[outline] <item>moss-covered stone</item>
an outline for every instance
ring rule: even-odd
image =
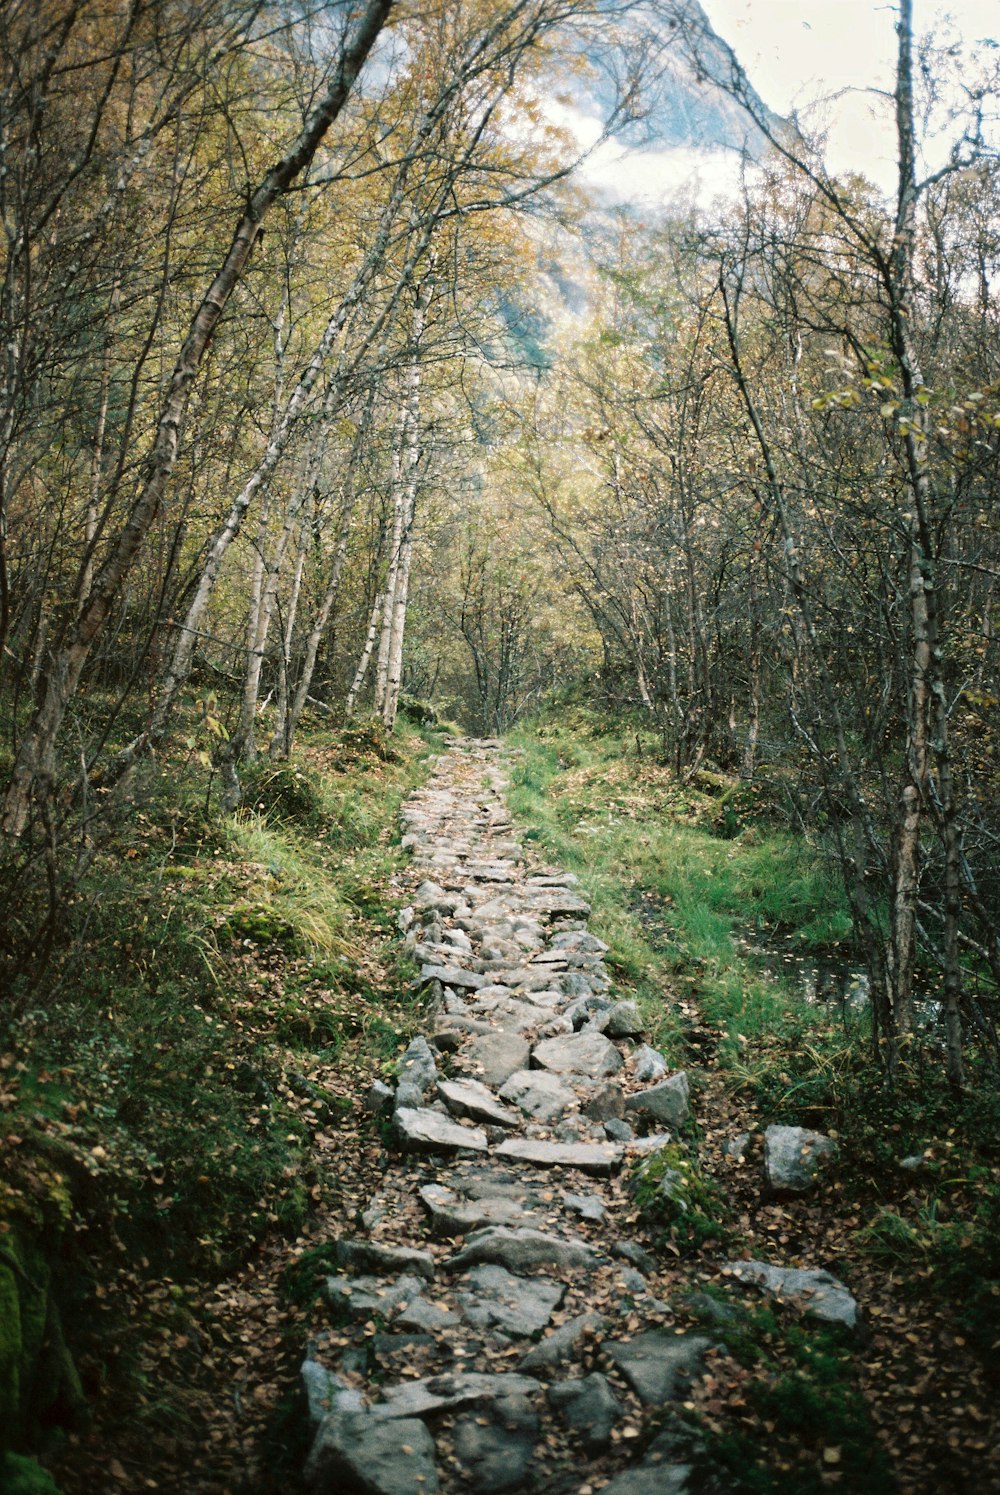
[[[21,1403],[21,1368],[23,1347],[20,1302],[17,1280],[14,1270],[5,1263],[0,1263],[0,1438],[6,1443],[20,1425]]]
[[[0,1492],[4,1495],[60,1495],[58,1488],[46,1471],[33,1460],[9,1453],[0,1457]]]

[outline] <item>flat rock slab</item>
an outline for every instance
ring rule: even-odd
[[[550,1124],[560,1120],[566,1112],[577,1107],[577,1098],[573,1090],[555,1074],[545,1070],[521,1069],[513,1073],[500,1089],[500,1098],[511,1102],[533,1119],[544,1124]]]
[[[620,1166],[623,1154],[623,1146],[612,1143],[575,1143],[513,1138],[506,1140],[493,1150],[497,1158],[516,1160],[541,1168],[559,1167],[572,1168],[598,1176],[608,1176]]]
[[[438,965],[426,964],[421,967],[421,979],[426,982],[437,980],[444,986],[449,986],[455,989],[477,990],[486,984],[486,977],[476,972],[454,965]]]
[[[442,1411],[482,1405],[515,1396],[530,1396],[541,1390],[540,1383],[533,1378],[515,1373],[464,1373],[458,1372],[403,1383],[383,1390],[383,1401],[373,1410],[383,1417],[422,1417]]]
[[[430,1216],[434,1233],[446,1236],[461,1236],[491,1225],[516,1225],[528,1222],[531,1218],[518,1201],[505,1197],[488,1197],[478,1200],[463,1199],[451,1189],[438,1185],[425,1185],[418,1193]]]
[[[591,1033],[547,1039],[536,1045],[532,1052],[532,1061],[537,1066],[556,1073],[581,1075],[593,1079],[600,1079],[615,1073],[622,1067],[623,1059],[617,1048],[602,1034]]]
[[[478,1073],[487,1085],[500,1086],[515,1072],[528,1067],[531,1050],[529,1042],[515,1031],[489,1033],[473,1039],[466,1047],[461,1056],[463,1068],[468,1072]]]
[[[552,1314],[562,1301],[565,1291],[564,1285],[541,1278],[525,1278],[512,1274],[499,1265],[483,1264],[473,1268],[467,1275],[467,1290],[458,1293],[463,1319],[472,1326],[483,1329],[497,1328],[514,1337],[528,1338],[542,1331],[547,1325]]]
[[[690,1113],[688,1078],[683,1070],[668,1079],[629,1096],[625,1101],[626,1111],[647,1115],[663,1125],[678,1127],[688,1120]]]
[[[621,1415],[622,1406],[614,1395],[606,1378],[598,1372],[585,1377],[556,1383],[549,1387],[548,1400],[564,1420],[581,1437],[585,1450],[590,1453],[598,1453],[609,1445],[614,1424]]]
[[[819,1168],[837,1156],[837,1143],[825,1135],[804,1128],[774,1125],[765,1130],[764,1166],[768,1182],[775,1191],[798,1193],[806,1192],[814,1186]]]
[[[335,1249],[335,1260],[338,1265],[357,1271],[391,1276],[397,1273],[411,1273],[431,1281],[435,1274],[435,1263],[430,1253],[415,1248],[378,1243],[368,1240],[342,1239],[337,1242]]]
[[[340,1495],[436,1495],[440,1488],[435,1461],[435,1444],[430,1432],[420,1420],[404,1418],[388,1423],[368,1411],[327,1417],[319,1428],[307,1463],[306,1476],[308,1488],[324,1495],[336,1491]]]
[[[427,1152],[485,1152],[489,1148],[485,1133],[476,1128],[465,1127],[437,1112],[421,1109],[399,1108],[393,1115],[395,1131],[404,1150]]]
[[[389,1285],[375,1276],[341,1277],[327,1277],[326,1291],[329,1302],[353,1319],[364,1319],[373,1314],[388,1315],[401,1305],[420,1295],[425,1285],[422,1279],[405,1275]]]
[[[652,1405],[660,1405],[672,1398],[679,1382],[698,1369],[705,1353],[711,1347],[712,1341],[702,1336],[687,1334],[674,1334],[664,1330],[651,1330],[628,1341],[605,1343],[604,1350],[626,1378],[643,1401]]]
[[[491,1403],[476,1414],[467,1414],[458,1418],[453,1429],[452,1442],[457,1460],[471,1486],[482,1495],[499,1495],[523,1491],[532,1460],[539,1429],[538,1415],[525,1396],[508,1396]]]
[[[756,1261],[727,1263],[726,1269],[738,1280],[753,1286],[763,1293],[792,1303],[810,1317],[829,1323],[841,1324],[852,1329],[858,1327],[859,1305],[845,1285],[826,1271],[786,1268]]]
[[[576,1316],[547,1335],[525,1355],[519,1363],[518,1369],[523,1372],[532,1372],[551,1368],[572,1358],[577,1348],[585,1337],[602,1333],[608,1326],[608,1321],[597,1313],[588,1312]]]
[[[644,1464],[623,1472],[602,1488],[601,1495],[684,1495],[692,1489],[691,1480],[693,1471],[690,1465]]]
[[[540,1267],[554,1267],[561,1270],[586,1268],[595,1262],[597,1254],[592,1246],[579,1239],[568,1240],[533,1229],[492,1226],[471,1235],[464,1246],[447,1264],[452,1269],[483,1263],[495,1263],[517,1273]]]
[[[438,1080],[437,1090],[440,1097],[455,1115],[501,1126],[510,1127],[518,1125],[520,1119],[516,1111],[502,1105],[491,1090],[480,1081],[472,1079]]]

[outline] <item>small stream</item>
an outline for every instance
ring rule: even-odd
[[[785,948],[780,938],[772,938],[766,930],[745,927],[733,929],[733,939],[739,953],[753,961],[768,975],[793,987],[806,1003],[837,1014],[846,1022],[851,1015],[863,1013],[870,1006],[870,985],[867,971],[849,958]],[[914,1004],[917,1026],[930,1029],[939,1022],[941,1011],[941,1003],[933,998],[917,996]]]

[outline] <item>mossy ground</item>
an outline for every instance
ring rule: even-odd
[[[246,777],[244,806],[233,816],[216,811],[207,773],[196,763],[169,765],[142,786],[143,798],[132,824],[101,854],[65,910],[57,942],[42,979],[27,969],[14,990],[0,1061],[2,1124],[8,1159],[0,1200],[0,1230],[58,1246],[63,1314],[91,1397],[121,1398],[137,1417],[166,1427],[172,1416],[169,1387],[157,1384],[159,1342],[190,1341],[177,1360],[195,1352],[203,1284],[230,1272],[271,1239],[299,1232],[328,1189],[313,1141],[335,1134],[352,1106],[351,1077],[392,1063],[420,1016],[392,923],[394,899],[388,883],[399,860],[398,806],[424,772],[424,758],[442,741],[439,733],[402,724],[390,741],[375,726],[335,732],[313,728],[294,764],[258,763]],[[17,1396],[18,1365],[0,1348],[3,1395]]]

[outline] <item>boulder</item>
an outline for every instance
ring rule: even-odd
[[[420,1295],[424,1285],[423,1279],[404,1275],[394,1282],[388,1283],[376,1276],[338,1277],[331,1276],[326,1279],[326,1295],[332,1307],[338,1308],[352,1319],[365,1319],[374,1314],[386,1317],[403,1304]]]
[[[366,1240],[342,1239],[337,1242],[335,1249],[335,1260],[338,1265],[351,1270],[389,1276],[400,1272],[409,1273],[431,1280],[435,1274],[434,1258],[427,1252],[412,1247],[389,1245]]]
[[[415,1419],[383,1420],[371,1410],[350,1414],[332,1414],[319,1427],[306,1466],[306,1487],[320,1495],[336,1491],[338,1495],[434,1495],[440,1488],[436,1469],[434,1439],[422,1422]]]
[[[464,1321],[483,1330],[498,1329],[512,1337],[529,1338],[541,1332],[564,1297],[565,1286],[542,1278],[524,1278],[511,1273],[499,1265],[484,1264],[472,1268],[466,1278],[467,1287],[457,1294]]]
[[[859,1305],[844,1284],[824,1270],[785,1268],[757,1261],[729,1262],[726,1269],[739,1281],[753,1286],[766,1295],[792,1303],[808,1316],[832,1324],[841,1324],[850,1329],[858,1327]]]
[[[823,1163],[837,1156],[837,1143],[823,1134],[800,1127],[772,1125],[765,1130],[764,1164],[767,1180],[772,1189],[779,1192],[804,1193],[814,1186],[817,1174]]]
[[[497,1398],[487,1404],[474,1415],[463,1415],[456,1420],[452,1434],[454,1453],[463,1472],[473,1488],[484,1495],[500,1495],[504,1492],[520,1492],[524,1490],[539,1428],[538,1416],[527,1397],[511,1395]]]
[[[514,1072],[528,1068],[531,1050],[529,1041],[515,1031],[492,1033],[475,1038],[467,1046],[460,1057],[463,1069],[467,1072],[478,1074],[488,1085],[501,1086]]]
[[[527,1115],[544,1124],[550,1124],[559,1120],[567,1110],[575,1108],[577,1103],[574,1091],[554,1074],[544,1070],[521,1069],[513,1073],[505,1082],[499,1092],[502,1099],[510,1101]]]
[[[599,1176],[608,1176],[617,1169],[623,1156],[623,1145],[614,1143],[572,1143],[552,1142],[539,1139],[508,1139],[495,1148],[495,1157],[521,1161],[540,1168],[559,1167],[573,1168]]]
[[[435,1235],[458,1236],[492,1225],[513,1225],[527,1222],[531,1218],[516,1200],[505,1197],[486,1197],[479,1200],[464,1200],[452,1190],[440,1185],[424,1185],[419,1191],[421,1199],[430,1216]]]
[[[631,1000],[617,1002],[610,1008],[603,1026],[605,1033],[612,1038],[620,1038],[638,1036],[644,1031],[646,1025],[635,1002]]]
[[[533,1229],[490,1226],[467,1237],[465,1245],[447,1264],[452,1269],[485,1262],[502,1265],[512,1271],[521,1273],[542,1266],[565,1270],[589,1267],[595,1262],[597,1253],[591,1246],[579,1239],[567,1240]]]
[[[650,1116],[660,1124],[675,1127],[681,1126],[690,1116],[688,1077],[683,1070],[666,1080],[629,1096],[625,1101],[626,1110]]]
[[[589,1334],[598,1334],[607,1328],[607,1321],[599,1314],[588,1312],[576,1316],[547,1335],[525,1355],[518,1365],[518,1369],[523,1372],[533,1372],[550,1368],[572,1357],[578,1345]]]
[[[424,1109],[399,1108],[394,1115],[394,1127],[401,1146],[407,1151],[442,1152],[487,1151],[488,1145],[485,1133],[477,1128],[465,1127],[436,1112]]]
[[[655,1081],[668,1074],[669,1067],[663,1055],[649,1045],[642,1045],[632,1054],[631,1067],[633,1076],[638,1083],[646,1084]]]
[[[570,1037],[549,1039],[537,1044],[532,1052],[533,1065],[561,1074],[576,1074],[597,1080],[616,1073],[623,1063],[622,1056],[614,1045],[600,1033],[585,1033]]]
[[[612,1430],[622,1411],[621,1405],[614,1395],[606,1378],[598,1372],[584,1377],[556,1383],[549,1387],[548,1400],[569,1426],[577,1432],[587,1453],[600,1453],[610,1443]]]
[[[438,1094],[453,1114],[503,1127],[517,1126],[519,1119],[517,1113],[500,1104],[491,1090],[481,1082],[473,1079],[439,1080],[437,1086]]]
[[[542,1389],[539,1382],[529,1375],[516,1375],[513,1371],[494,1374],[484,1371],[457,1371],[450,1375],[430,1375],[421,1381],[405,1381],[399,1386],[385,1386],[382,1400],[374,1410],[383,1417],[425,1417],[437,1411],[453,1411],[463,1407],[488,1407],[492,1402],[504,1401],[512,1396],[533,1396]]]
[[[659,1406],[673,1397],[679,1384],[700,1367],[704,1355],[713,1342],[702,1336],[690,1334],[677,1334],[656,1328],[626,1341],[605,1343],[605,1351],[645,1403]]]

